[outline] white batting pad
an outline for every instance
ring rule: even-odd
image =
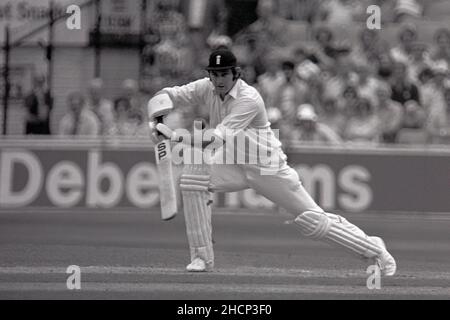
[[[295,220],[295,222],[300,228],[304,236],[315,239],[322,239],[332,244],[337,245],[349,250],[354,253],[366,258],[372,258],[382,254],[382,248],[373,242],[363,231],[340,216],[333,214],[321,212],[307,211],[298,216]]]
[[[201,165],[186,165],[184,172],[180,180],[180,185],[184,206],[184,213],[186,225],[187,236],[190,248],[192,262],[196,258],[201,258],[208,264],[212,266],[214,262],[214,257],[212,240],[211,201],[210,192],[208,191],[209,177],[206,166]]]

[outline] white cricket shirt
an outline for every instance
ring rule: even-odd
[[[263,99],[257,90],[241,79],[238,80],[222,102],[209,78],[204,78],[185,85],[166,88],[160,91],[169,95],[175,106],[193,106],[204,105],[209,106],[210,126],[215,129],[215,134],[226,141],[231,134],[235,136],[243,133],[246,137],[252,146],[245,147],[245,155],[258,149],[258,163],[260,162],[259,154],[271,154],[282,146],[278,138],[270,127]]]

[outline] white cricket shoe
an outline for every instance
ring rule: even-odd
[[[209,267],[205,262],[205,261],[200,258],[195,258],[188,266],[187,264],[186,270],[189,272],[204,272],[211,271]]]
[[[387,276],[392,276],[396,273],[397,265],[396,267],[396,262],[392,255],[387,251],[384,241],[379,237],[371,237],[372,240],[379,246],[383,249],[383,251],[379,256],[374,259],[376,263],[380,269],[382,275]]]

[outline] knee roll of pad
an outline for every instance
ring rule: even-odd
[[[183,174],[181,177],[180,182],[180,186],[181,190],[192,191],[200,191],[208,192],[210,180],[210,176],[208,175],[201,175]]]

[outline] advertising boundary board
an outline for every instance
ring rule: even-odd
[[[0,141],[0,212],[66,211],[71,212],[85,211],[113,212],[157,212],[159,207],[158,182],[152,144],[147,140],[64,140],[60,139],[38,140],[9,138]],[[443,146],[413,148],[400,146],[392,147],[365,148],[352,146],[335,147],[300,146],[286,149],[289,164],[297,171],[304,186],[325,210],[356,213],[373,212],[397,212],[450,213],[450,150]],[[254,212],[281,212],[271,202],[249,189],[241,192],[215,195],[215,207],[233,211],[244,210]]]

